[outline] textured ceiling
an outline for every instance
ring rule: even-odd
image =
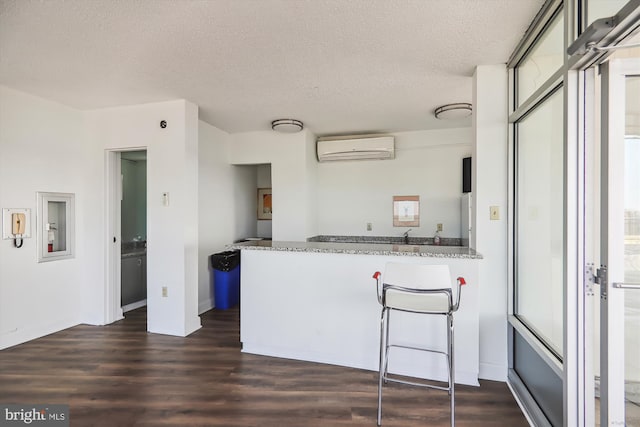
[[[200,106],[200,119],[228,132],[267,130],[272,119],[297,118],[317,135],[414,130],[470,125],[470,119],[444,123],[433,118],[433,110],[444,103],[471,102],[474,65],[505,63],[544,0],[122,0],[70,0],[64,1],[0,0],[0,83],[80,109],[92,109],[184,98]]]

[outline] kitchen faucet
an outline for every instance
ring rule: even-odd
[[[404,244],[408,244],[409,242],[409,237],[408,239],[409,233],[412,229],[409,229],[405,231],[403,235],[404,239]]]

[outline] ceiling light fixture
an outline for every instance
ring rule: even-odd
[[[472,114],[472,105],[469,103],[452,103],[454,104],[449,104],[436,108],[434,114],[437,119],[445,120],[449,120],[465,118]]]
[[[303,124],[301,121],[293,119],[280,119],[274,120],[271,124],[272,130],[283,133],[295,133],[303,130]]]

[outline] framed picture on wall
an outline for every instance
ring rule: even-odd
[[[272,220],[272,188],[259,188],[258,191],[258,211],[257,216],[258,220]]]
[[[393,196],[393,227],[416,227],[420,225],[419,208],[419,196]]]

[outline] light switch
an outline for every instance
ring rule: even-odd
[[[366,230],[368,231],[372,231],[372,223],[368,222],[366,225]]]
[[[162,201],[164,207],[169,206],[169,192],[163,192],[162,195]]]
[[[490,220],[498,220],[500,219],[499,206],[490,206]]]
[[[437,230],[438,232],[442,232],[443,230],[443,225],[442,223],[438,223],[437,226]]]
[[[162,289],[162,297],[168,297],[168,290],[167,286],[163,286]]]

